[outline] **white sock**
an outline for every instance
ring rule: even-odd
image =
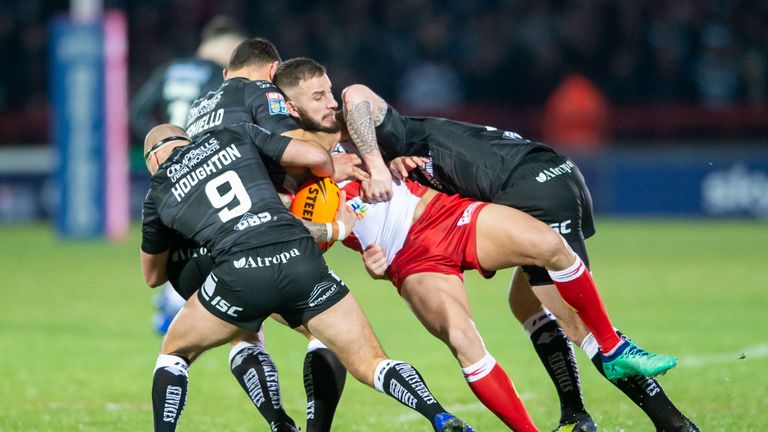
[[[533,315],[526,320],[523,324],[524,329],[529,337],[539,328],[545,324],[556,319],[554,316],[548,309],[544,308],[543,311],[538,312]]]
[[[462,371],[467,382],[471,383],[480,380],[489,374],[496,365],[496,360],[491,354],[486,351],[484,357],[477,362],[465,368],[461,368]]]
[[[599,351],[599,346],[597,342],[592,333],[588,333],[580,345],[581,349],[585,352],[591,360]]]
[[[374,376],[374,385],[375,389],[383,393],[384,393],[384,376],[389,369],[395,365],[404,362],[390,359],[385,359],[380,362],[375,369]]]
[[[177,375],[181,374],[188,377],[188,372],[189,364],[185,360],[180,357],[172,355],[163,354],[159,354],[156,363],[153,373],[158,369],[164,368],[173,373]],[[178,371],[179,373],[175,372]]]
[[[329,348],[319,340],[317,339],[311,339],[308,344],[307,351],[308,353],[318,349],[327,348],[325,349]]]

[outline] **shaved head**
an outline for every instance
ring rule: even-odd
[[[154,174],[158,165],[165,161],[171,149],[180,145],[185,145],[191,141],[185,130],[178,126],[170,124],[161,124],[151,129],[147,134],[144,141],[144,157],[150,171]],[[156,161],[150,164],[150,155],[160,153],[160,149],[168,149],[162,152],[162,158],[159,154]]]

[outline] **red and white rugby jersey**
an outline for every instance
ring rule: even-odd
[[[391,201],[376,203],[366,203],[360,198],[361,192],[361,184],[357,181],[341,181],[338,186],[345,191],[347,196],[347,203],[355,212],[357,216],[357,221],[348,239],[344,241],[345,246],[361,251],[373,244],[379,245],[383,250],[388,262],[391,263],[397,253],[402,247],[410,228],[415,210],[420,199],[426,192],[428,188],[410,180],[403,182],[393,179],[393,193]],[[333,152],[344,152],[352,149],[342,143],[335,148]]]

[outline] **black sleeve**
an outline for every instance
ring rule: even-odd
[[[245,102],[254,120],[254,123],[276,134],[281,134],[288,131],[298,129],[297,125],[293,118],[289,115],[284,95],[277,87],[273,86],[262,88],[259,83],[265,82],[250,82],[246,84],[245,95]]]
[[[131,101],[130,108],[130,124],[132,132],[136,139],[143,140],[148,131],[160,122],[156,119],[155,114],[162,92],[163,81],[166,69],[165,66],[155,70],[151,77],[144,84],[136,94]]]
[[[263,154],[272,160],[279,163],[288,145],[292,140],[291,138],[273,133],[257,125],[247,123],[243,123],[238,125],[243,132],[258,149]]]
[[[142,237],[141,250],[148,254],[158,254],[169,250],[175,237],[174,231],[166,226],[161,221],[154,202],[151,197],[151,189],[147,195],[144,201],[142,213]]]

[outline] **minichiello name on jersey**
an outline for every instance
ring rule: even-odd
[[[180,202],[193,186],[207,177],[217,172],[237,159],[242,157],[236,145],[232,144],[210,157],[208,161],[193,170],[186,165],[182,164],[175,164],[168,168],[168,174],[172,182],[176,183],[171,191],[176,199]],[[171,172],[174,169],[174,174],[178,174],[178,169],[186,169],[188,173],[182,177],[175,179]],[[178,165],[183,168],[173,168]]]

